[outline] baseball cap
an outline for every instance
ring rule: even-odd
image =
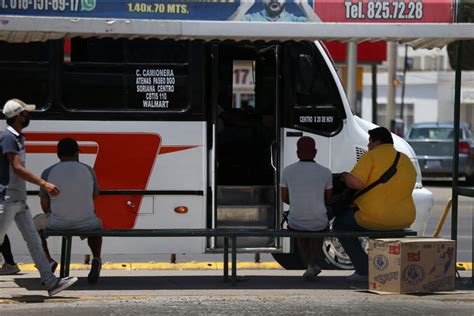
[[[57,152],[58,156],[66,156],[64,157],[73,156],[79,152],[79,148],[78,144],[75,139],[69,138],[62,138],[58,143],[57,148]]]
[[[25,110],[29,112],[36,110],[36,106],[32,104],[27,104],[22,101],[18,99],[11,99],[6,102],[3,108],[3,114],[8,118],[12,118],[16,116]]]

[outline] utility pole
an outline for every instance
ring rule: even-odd
[[[377,119],[378,121],[378,112],[377,93],[377,66],[374,62],[371,67],[372,69],[372,121],[374,124],[378,124]]]
[[[397,54],[397,50],[398,46],[397,42],[388,42],[387,45],[388,45],[387,49],[388,53],[388,71],[387,98],[386,113],[385,128],[386,126],[389,130],[391,126],[391,121],[395,119],[396,113],[395,91],[395,87],[394,82],[396,76]]]
[[[404,122],[404,101],[405,97],[406,81],[406,74],[408,66],[408,46],[409,45],[405,44],[405,54],[404,59],[403,78],[401,96],[401,100],[400,119],[402,119]]]
[[[348,101],[353,113],[360,116],[361,115],[359,107],[357,105],[357,42],[348,42],[347,45],[347,66],[346,77],[347,75],[346,81],[347,85],[346,88]]]

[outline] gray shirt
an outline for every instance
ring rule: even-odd
[[[288,218],[288,224],[292,229],[308,231],[315,231],[322,230],[328,227],[327,211],[325,205],[324,194],[325,190],[332,188],[332,174],[330,170],[315,162],[309,161],[299,161],[286,167],[282,173],[281,186],[289,189],[290,211]]]
[[[26,190],[26,182],[14,172],[12,167],[9,162],[6,154],[11,153],[18,154],[20,157],[20,161],[24,167],[26,162],[25,155],[25,138],[23,134],[19,133],[13,128],[11,126],[7,126],[6,130],[1,136],[1,146],[2,154],[0,160],[0,192],[4,192],[5,196],[5,200],[14,201],[26,201],[27,197]]]
[[[50,214],[48,220],[48,228],[53,229],[88,229],[97,228],[98,220],[95,214],[93,199],[93,194],[98,192],[98,187],[95,173],[91,167],[78,161],[62,161],[46,169],[41,176],[43,179],[56,185],[60,191],[59,195],[54,197],[50,197]],[[40,196],[43,197],[47,196],[47,192],[40,190]]]

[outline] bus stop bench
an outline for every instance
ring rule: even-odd
[[[291,231],[280,229],[173,229],[136,229],[134,230],[100,230],[92,231],[70,230],[61,231],[57,230],[48,230],[44,231],[44,236],[58,236],[62,237],[60,269],[60,276],[64,277],[69,275],[69,270],[71,258],[72,237],[76,236],[83,237],[101,236],[102,237],[221,237],[224,239],[223,262],[224,281],[228,281],[228,271],[229,241],[230,239],[231,257],[232,284],[236,284],[237,270],[237,238],[242,237],[309,237],[320,238],[343,237],[393,238],[398,238],[418,235],[415,231],[410,230],[388,231],[341,231],[319,232],[303,232]]]

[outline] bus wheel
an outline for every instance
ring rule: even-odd
[[[273,258],[286,270],[304,270],[307,268],[307,264],[304,259],[304,257],[300,251],[296,242],[292,241],[292,253],[272,253]],[[317,263],[320,268],[325,269],[334,269],[336,266],[332,264],[327,258],[321,258],[322,260]],[[323,253],[326,254],[324,251],[323,249]]]
[[[328,263],[337,268],[347,270],[353,269],[353,266],[348,256],[337,238],[325,238],[323,246],[323,252],[325,256]],[[366,252],[368,251],[368,238],[359,238],[362,244],[362,245]]]

